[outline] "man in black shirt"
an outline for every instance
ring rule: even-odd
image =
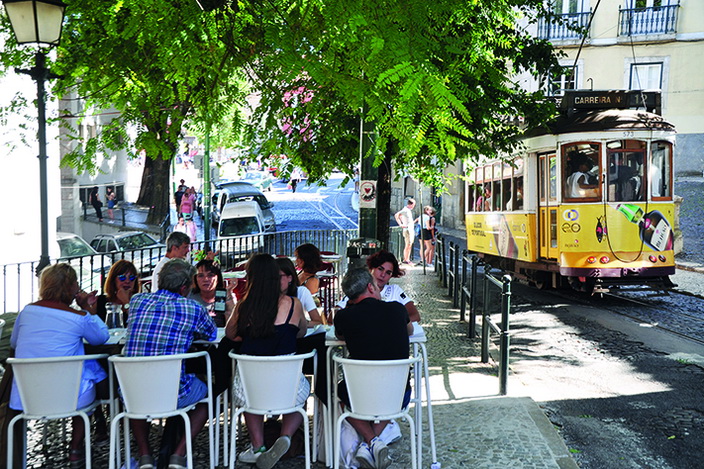
[[[342,290],[349,299],[347,307],[336,314],[334,322],[337,337],[345,341],[348,349],[350,358],[364,360],[387,360],[409,358],[409,337],[413,332],[413,327],[409,319],[406,308],[398,302],[381,302],[379,288],[367,269],[353,269],[346,274],[341,283]],[[378,438],[389,421],[371,422],[348,417],[348,421],[363,439],[355,456],[363,468],[376,469],[384,469],[391,464],[386,444]],[[349,406],[346,387],[342,382],[340,388],[340,399]],[[408,405],[410,398],[410,387],[408,387],[404,399],[404,406]]]

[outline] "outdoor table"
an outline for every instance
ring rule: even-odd
[[[412,348],[414,357],[420,356],[425,380],[425,395],[427,406],[432,459],[435,464],[437,459],[431,399],[427,350],[426,345],[427,338],[423,329],[418,322],[413,322],[414,334],[409,337],[409,342]],[[337,363],[332,360],[333,350],[345,347],[345,342],[335,336],[334,325],[326,332],[326,365],[331,379],[328,385],[328,403],[335,403],[337,398],[337,378],[338,374]],[[418,467],[422,467],[422,401],[421,370],[419,366],[413,366],[413,377],[414,381],[412,403],[414,403],[414,414],[417,443],[416,447]],[[334,437],[333,430],[337,416],[337,406],[332,404],[327,407],[327,412],[324,413],[326,446],[326,465],[333,466],[332,456],[334,452]]]

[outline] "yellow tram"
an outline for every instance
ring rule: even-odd
[[[673,153],[675,128],[660,116],[660,92],[624,91],[580,91],[567,92],[560,106],[560,117],[546,128],[534,130],[525,135],[523,152],[509,161],[494,161],[474,168],[465,192],[467,249],[477,253],[487,262],[539,286],[561,286],[567,283],[576,289],[588,291],[606,291],[612,286],[641,284],[661,290],[672,285],[668,277],[675,272],[674,254]]]

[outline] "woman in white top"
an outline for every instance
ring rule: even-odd
[[[281,257],[276,259],[279,268],[288,279],[288,286],[287,295],[297,297],[301,303],[308,320],[309,328],[323,323],[322,319],[317,308],[313,297],[310,291],[304,286],[300,286],[296,269],[292,261],[287,257]]]
[[[397,278],[405,275],[405,271],[401,270],[397,260],[393,254],[388,251],[382,250],[368,257],[366,262],[372,276],[376,281],[381,293],[381,301],[397,301],[405,306],[411,322],[420,322],[420,315],[413,301],[403,290],[399,285],[391,284],[388,283],[391,278]],[[345,297],[336,305],[341,309],[346,307],[348,299]]]

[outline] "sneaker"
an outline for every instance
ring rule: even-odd
[[[375,469],[374,457],[368,445],[363,441],[359,446],[355,454],[355,459],[360,463],[360,468],[367,469]]]
[[[285,435],[279,437],[268,451],[266,451],[259,456],[256,462],[257,469],[271,469],[289,449],[291,442],[290,437]]]
[[[70,469],[81,469],[85,468],[86,464],[86,460],[85,455],[83,449],[78,449],[76,450],[70,450],[69,455],[69,463]]]
[[[105,432],[99,432],[95,434],[93,446],[97,448],[99,448],[105,446],[109,443],[109,435]]]
[[[400,427],[395,420],[391,420],[386,426],[378,437],[388,446],[398,441],[402,438]]]
[[[260,455],[266,451],[266,446],[262,446],[257,450],[255,452],[251,446],[248,450],[239,454],[238,458],[238,462],[250,464],[255,464]]]
[[[139,458],[137,467],[140,469],[154,469],[154,460],[152,456],[150,455],[143,455]]]
[[[181,456],[176,454],[171,455],[169,460],[168,469],[187,469],[187,459],[185,456]]]
[[[388,448],[384,442],[378,437],[375,437],[371,442],[371,451],[373,455],[376,464],[375,469],[385,469],[391,464],[391,460],[389,456]]]

